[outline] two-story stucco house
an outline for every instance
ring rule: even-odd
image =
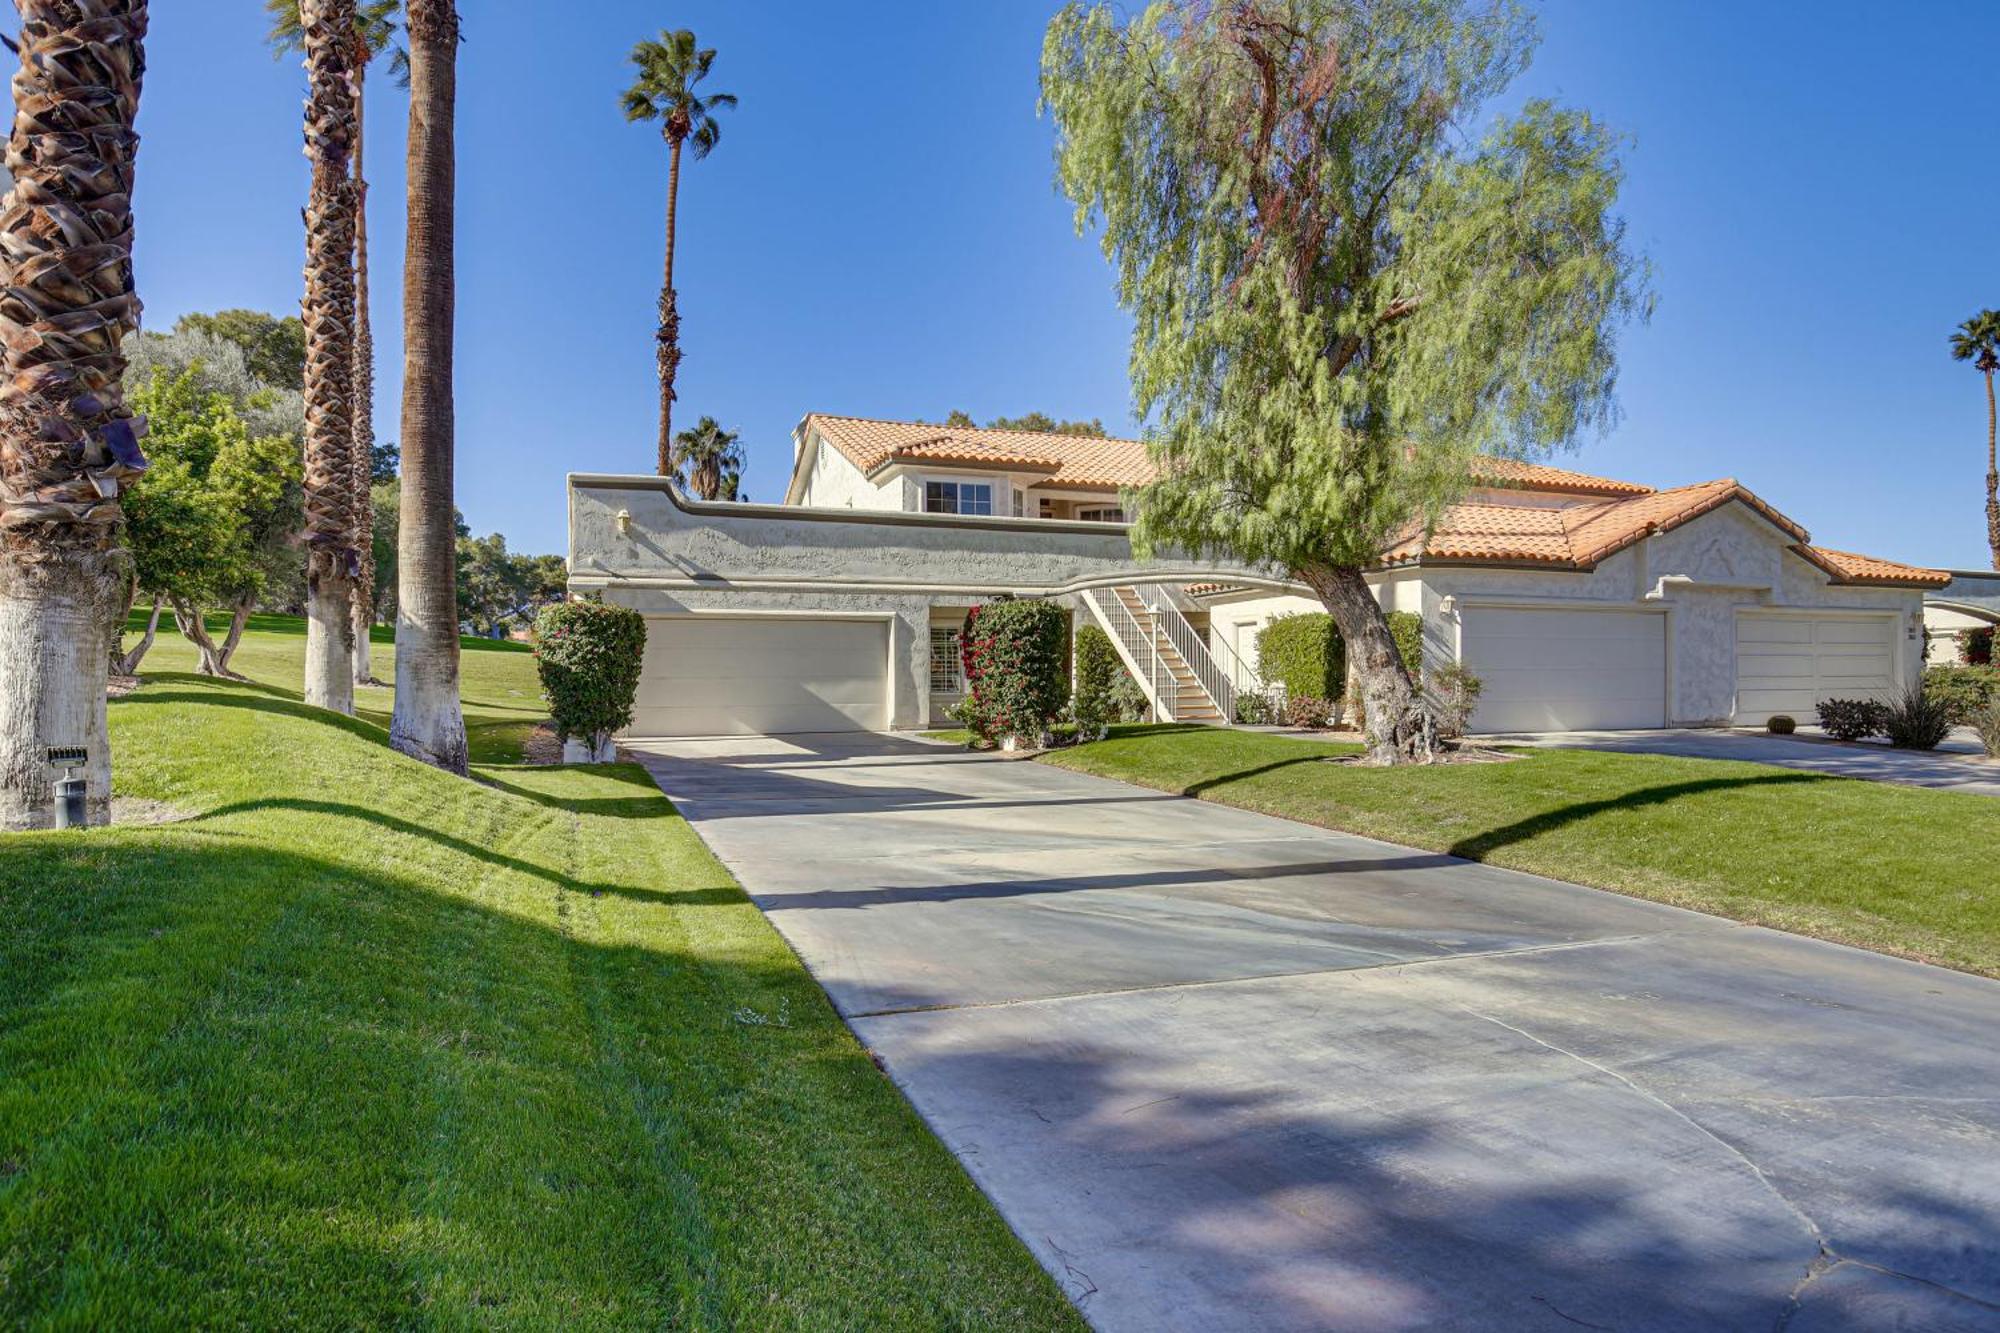
[[[1256,633],[1276,615],[1319,608],[1284,572],[1162,555],[1146,563],[1132,558],[1119,495],[1153,475],[1143,444],[1133,441],[808,415],[794,432],[794,466],[783,506],[691,504],[655,478],[571,478],[572,583],[655,617],[634,734],[698,734],[937,725],[960,694],[956,636],[967,607],[1000,595],[1058,596],[1107,630],[1162,715],[1213,722],[1233,716],[1234,694],[1254,680]],[[1815,702],[1831,696],[1890,696],[1922,671],[1924,592],[1948,581],[1944,573],[1815,546],[1801,525],[1731,479],[1666,490],[1538,465],[1489,459],[1474,490],[1430,533],[1412,530],[1388,548],[1369,578],[1385,608],[1421,614],[1429,660],[1463,660],[1485,683],[1475,727],[1488,731],[1760,724],[1775,712],[1810,720]]]

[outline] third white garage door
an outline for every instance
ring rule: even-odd
[[[697,616],[648,618],[648,635],[632,726],[625,733],[635,737],[770,734],[886,729],[888,722],[888,624],[880,620]]]
[[[1461,612],[1462,646],[1465,663],[1483,682],[1473,728],[1482,732],[1620,729],[1662,727],[1665,721],[1665,616],[1653,613],[1493,607],[1471,607]]]
[[[1738,613],[1736,624],[1736,723],[1761,726],[1773,714],[1786,714],[1801,722],[1812,722],[1818,702],[1831,698],[1872,698],[1887,701],[1894,691],[1895,617],[1883,615],[1818,615],[1747,611]]]

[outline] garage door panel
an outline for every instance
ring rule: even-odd
[[[1665,672],[1664,618],[1656,614],[1562,609],[1493,608],[1467,608],[1461,619],[1465,662],[1483,681],[1474,727],[1482,731],[1537,731],[1661,726],[1664,722]]]
[[[804,618],[654,617],[650,619],[633,722],[624,734],[636,736],[763,734],[882,729],[888,725],[888,629],[884,621]]]
[[[1832,698],[1890,698],[1895,691],[1895,618],[1881,615],[1810,615],[1747,611],[1737,614],[1736,722],[1755,725],[1778,713],[1810,720],[1820,702]]]

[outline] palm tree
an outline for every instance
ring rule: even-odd
[[[659,41],[642,41],[635,46],[630,59],[640,72],[621,100],[628,121],[660,120],[670,156],[666,217],[664,276],[659,302],[656,350],[660,390],[658,469],[661,476],[671,475],[671,409],[675,397],[674,382],[680,357],[677,300],[673,279],[677,199],[683,144],[691,146],[696,159],[705,158],[719,140],[720,129],[713,112],[737,105],[737,97],[724,93],[700,95],[694,89],[708,75],[716,53],[713,49],[698,49],[690,30],[662,31]]]
[[[671,474],[675,481],[697,498],[704,500],[737,500],[745,459],[738,442],[738,432],[724,431],[713,417],[703,415],[692,430],[682,431],[678,436]]]
[[[354,243],[356,196],[350,165],[357,138],[355,0],[302,0],[302,37],[308,81],[304,139],[312,173],[306,220],[307,244],[306,288],[302,308],[307,345],[303,384],[306,414],[305,491],[308,587],[305,702],[350,715],[353,711],[351,584],[358,569],[353,473]]]
[[[366,71],[376,56],[391,53],[390,74],[407,87],[408,54],[394,43],[401,0],[368,0],[357,9],[355,36],[356,87],[354,148],[356,309],[354,331],[353,407],[357,573],[352,590],[353,674],[357,685],[374,684],[369,635],[374,619],[373,507],[372,503],[373,415],[373,355],[366,214],[368,188],[364,168]],[[300,19],[300,0],[266,0],[266,12],[272,16],[268,40],[280,56],[303,51],[303,26]]]
[[[1986,476],[1986,514],[1991,565],[2000,571],[2000,451],[1996,451],[1996,421],[1994,375],[2000,368],[2000,311],[1987,309],[1962,323],[1952,336],[1951,348],[1954,359],[1970,362],[1984,375],[1989,419],[1988,444],[1988,468]]]
[[[396,674],[391,743],[397,750],[460,775],[467,771],[466,737],[459,695],[459,652],[453,478],[455,428],[453,390],[455,147],[455,72],[460,23],[453,0],[406,0],[404,8],[411,87],[407,148],[407,217],[403,296],[405,362],[401,411],[402,470],[398,513]]]
[[[13,80],[15,110],[7,160],[15,175],[0,215],[0,469],[0,829],[40,827],[52,821],[50,747],[85,746],[86,819],[97,824],[109,819],[110,770],[105,700],[109,629],[129,587],[130,557],[121,544],[121,488],[146,467],[136,425],[122,397],[123,342],[138,326],[140,304],[133,292],[131,191],[138,140],[133,128],[145,67],[147,0],[113,0],[83,7],[70,0],[18,0],[20,67]]]

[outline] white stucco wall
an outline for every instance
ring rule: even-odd
[[[813,507],[876,510],[897,510],[906,508],[901,486],[886,487],[868,479],[854,463],[816,432],[809,439],[806,447],[813,451],[813,458],[802,482],[798,504]]]

